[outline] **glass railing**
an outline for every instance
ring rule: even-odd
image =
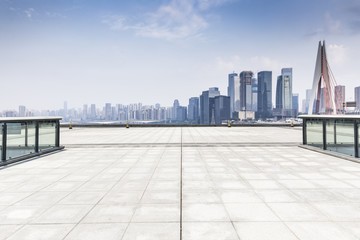
[[[5,165],[16,161],[21,160],[64,148],[60,146],[60,123],[61,117],[49,117],[45,118],[33,117],[28,118],[0,118],[0,154],[1,160],[0,165]]]
[[[360,115],[303,115],[298,117],[303,118],[303,144],[312,146],[320,148],[331,151],[337,152],[359,158],[359,142],[360,140],[359,135]]]

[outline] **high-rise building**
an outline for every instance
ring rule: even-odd
[[[244,71],[240,73],[240,110],[243,111],[251,111],[252,109],[252,84],[253,72],[249,71]]]
[[[91,120],[95,120],[97,116],[96,115],[96,105],[95,104],[91,104],[90,113]]]
[[[281,71],[281,75],[277,77],[276,98],[276,110],[274,110],[274,115],[278,118],[289,117],[293,117],[296,115],[294,110],[292,108],[292,68],[283,68]]]
[[[230,98],[230,114],[231,114],[235,111],[240,111],[240,79],[237,73],[233,73],[228,75],[228,95]]]
[[[188,115],[187,117],[189,121],[195,123],[199,123],[199,98],[197,97],[193,97],[189,99],[188,111]]]
[[[184,122],[187,118],[187,107],[183,106],[178,106],[176,109],[176,120],[180,122]]]
[[[310,105],[310,103],[311,94],[312,90],[310,89],[306,89],[306,93],[305,106],[303,110],[304,113],[308,113],[308,109]],[[312,104],[311,104],[312,107],[314,105]]]
[[[355,95],[356,109],[359,110],[360,110],[360,86],[355,88],[355,92],[354,97]]]
[[[85,104],[83,106],[83,113],[82,120],[87,120],[87,116],[88,106],[89,105]]]
[[[336,108],[341,110],[340,111],[339,113],[345,114],[343,110],[345,106],[345,86],[341,85],[337,85],[336,87],[335,85],[335,105],[338,107]]]
[[[292,69],[290,68],[284,68],[286,69],[282,69],[282,73],[277,79],[276,100],[276,108],[283,109],[292,109]]]
[[[258,80],[255,78],[253,78],[252,81],[252,109],[250,109],[254,112],[257,112],[258,105],[257,102]]]
[[[22,105],[20,105],[19,108],[19,117],[25,117],[26,111],[26,107]]]
[[[111,103],[106,103],[105,106],[105,120],[108,120],[106,121],[112,120],[112,110]]]
[[[292,108],[295,112],[296,116],[299,110],[299,94],[294,93],[292,96]]]
[[[177,120],[177,109],[180,105],[178,99],[175,99],[173,103],[172,114],[172,118],[173,120]]]
[[[209,90],[207,91],[203,91],[201,95],[200,96],[200,124],[210,124],[215,123],[215,103],[214,99],[215,97],[220,95],[220,90],[219,92],[218,88],[214,87],[215,88],[209,88]]]
[[[215,118],[215,124],[220,124],[225,120],[229,120],[230,118],[230,98],[229,96],[225,96],[219,95],[214,98],[215,106],[214,112]]]
[[[270,71],[262,71],[257,73],[258,79],[258,85],[257,90],[258,88],[257,99],[257,114],[256,118],[258,118],[265,119],[271,117],[272,113],[272,72]]]

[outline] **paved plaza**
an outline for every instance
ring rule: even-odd
[[[166,127],[160,128],[87,128],[61,129],[61,144],[66,146],[65,150],[9,166],[0,169],[0,239],[41,239],[128,240],[132,239],[147,240],[197,239],[208,240],[352,240],[360,239],[360,164],[298,147],[302,140],[302,128],[268,127]]]

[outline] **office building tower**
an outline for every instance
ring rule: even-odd
[[[257,112],[258,105],[257,102],[258,80],[255,78],[253,78],[252,81],[252,107],[251,111],[256,112]]]
[[[251,111],[252,109],[252,84],[253,72],[249,71],[244,71],[240,73],[240,111]]]
[[[341,85],[337,85],[336,87],[335,85],[335,93],[334,91],[335,97],[335,105],[338,110],[339,108],[339,114],[344,114],[345,104],[345,86]]]
[[[292,68],[283,68],[281,72],[281,75],[277,77],[276,96],[276,108],[274,111],[274,115],[278,118],[295,117],[296,113],[295,112],[292,108]]]
[[[305,109],[303,111],[304,113],[308,113],[308,111],[310,104],[311,92],[313,91],[310,89],[306,89],[306,94],[305,105]],[[313,106],[313,104],[310,105]]]
[[[180,122],[184,122],[187,118],[187,107],[183,106],[178,106],[176,109],[176,121]]]
[[[83,106],[83,113],[82,120],[87,120],[87,114],[88,106],[89,105],[85,104]]]
[[[295,114],[296,116],[299,110],[299,94],[295,94],[295,92],[292,96],[292,109],[294,110]]]
[[[197,97],[193,97],[189,99],[188,111],[188,115],[187,117],[190,122],[197,124],[199,123],[199,98]]]
[[[230,114],[231,114],[235,111],[240,111],[240,79],[237,73],[233,73],[228,75],[228,95],[230,98]]]
[[[286,69],[282,69],[282,74],[278,77],[277,81],[276,98],[276,108],[281,109],[292,109],[292,69],[290,68],[284,68]]]
[[[19,115],[17,116],[21,117],[25,117],[26,111],[26,107],[21,105],[19,107]]]
[[[215,97],[220,95],[218,88],[214,87],[216,88],[211,88],[210,87],[208,91],[203,91],[200,97],[200,124],[210,124],[215,123],[215,118],[214,120],[215,112],[215,103],[214,99]]]
[[[91,120],[95,120],[97,116],[96,115],[96,105],[95,104],[91,104],[90,113]]]
[[[261,119],[265,119],[271,117],[272,113],[272,72],[270,71],[262,71],[257,73],[258,79],[258,84],[257,91],[258,89],[257,98],[258,98],[257,103],[257,113],[256,118]]]
[[[225,96],[219,95],[214,98],[215,107],[214,111],[215,115],[215,124],[221,124],[222,122],[230,119],[230,98],[229,96]]]
[[[177,109],[180,105],[178,100],[176,99],[175,99],[173,104],[172,113],[172,118],[173,120],[177,120]]]
[[[356,109],[359,110],[360,110],[360,86],[355,88],[355,92],[354,97],[355,95]]]
[[[105,120],[108,120],[106,121],[112,120],[112,110],[111,103],[106,103],[105,106]]]

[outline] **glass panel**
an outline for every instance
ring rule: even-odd
[[[50,148],[55,147],[55,139],[56,127],[56,123],[52,121],[48,121],[46,122],[40,122],[39,125],[39,151],[41,151]]]
[[[336,141],[337,143],[336,134],[336,129],[335,120],[326,120],[326,140],[327,150],[334,151],[336,151]]]
[[[322,134],[322,120],[307,120],[306,123],[306,127],[307,133],[306,131],[307,141],[307,145],[310,145],[322,148],[323,137]]]
[[[360,121],[358,124],[358,148],[359,158],[360,156]]]
[[[6,160],[35,152],[35,125],[32,121],[28,123],[7,123],[7,141]]]
[[[2,152],[2,133],[3,123],[0,123],[0,160],[1,162]]]
[[[349,155],[354,156],[354,122],[350,120],[336,120],[336,121],[332,123],[332,125],[329,130],[333,131],[333,133],[332,140],[327,143],[329,143],[328,148],[328,150],[335,151],[341,153],[343,153]]]

